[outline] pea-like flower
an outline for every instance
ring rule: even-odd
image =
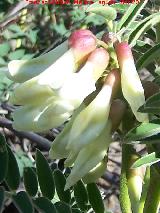
[[[72,42],[72,38],[70,42],[72,45],[72,47],[52,64],[45,70],[38,75],[21,84],[15,89],[11,98],[12,103],[21,105],[34,103],[43,102],[45,98],[48,98],[54,95],[54,90],[59,89],[63,84],[67,78],[69,76],[75,72],[77,68],[88,55],[90,53],[96,48],[96,39],[94,35],[86,35],[82,36],[82,35]],[[34,65],[32,69],[34,70]]]
[[[139,107],[143,105],[145,102],[144,90],[140,80],[139,76],[137,72],[132,54],[131,49],[128,44],[127,42],[124,42],[116,44],[116,51],[119,64],[121,72],[121,85],[123,94],[125,99],[126,99],[130,106],[134,115],[139,122],[146,122],[148,121],[148,117],[147,114],[138,112]]]
[[[96,81],[100,78],[105,69],[108,65],[109,61],[109,55],[107,51],[103,48],[98,48],[92,52],[88,58],[86,63],[85,64],[80,70],[78,73],[75,73],[68,77],[65,82],[61,89],[57,92],[58,96],[62,98],[63,100],[67,100],[71,103],[72,103],[74,107],[78,107],[84,99],[86,97],[96,89],[95,85]]]
[[[108,159],[106,155],[100,163],[99,163],[86,174],[88,175],[85,175],[82,179],[85,184],[96,182],[98,178],[102,176],[105,172],[106,171],[106,167]]]
[[[11,80],[18,83],[22,83],[38,75],[48,68],[49,67],[61,56],[68,50],[68,44],[67,40],[52,50],[38,57],[28,60],[11,60],[13,61],[9,62],[8,67],[7,77]]]
[[[65,122],[72,114],[74,110],[81,104],[85,97],[92,93],[96,89],[95,84],[97,80],[101,75],[104,71],[109,61],[109,56],[107,52],[102,48],[98,48],[91,53],[87,60],[85,64],[78,73],[75,73],[68,77],[61,88],[57,90],[51,90],[52,93],[50,98],[44,95],[42,87],[41,86],[42,91],[41,95],[42,95],[41,99],[33,95],[32,100],[29,104],[25,104],[17,109],[13,114],[13,118],[14,120],[13,125],[15,129],[22,130],[41,132],[58,126]]]
[[[48,68],[52,65],[68,50],[68,45],[70,48],[74,47],[79,49],[79,51],[82,51],[82,54],[86,55],[86,54],[91,52],[95,47],[95,42],[96,38],[92,33],[91,31],[87,30],[79,29],[81,30],[77,30],[72,33],[68,40],[57,46],[57,47],[41,56],[34,58],[30,60],[14,60],[10,62],[9,61],[7,76],[13,81],[18,83],[22,83],[38,75]],[[80,42],[77,42],[77,39],[80,39]],[[84,37],[86,40],[85,42],[83,39]],[[83,55],[82,56],[83,59]]]
[[[78,154],[74,162],[74,165],[71,171],[71,173],[68,177],[66,181],[66,184],[65,189],[67,189],[71,187],[73,185],[79,180],[87,175],[96,165],[100,163],[105,156],[110,143],[111,143],[111,123],[109,122],[108,121],[104,129],[102,130],[101,134],[92,141],[92,143],[90,143],[83,147]]]
[[[113,71],[109,73],[102,88],[98,94],[92,102],[85,107],[83,103],[78,111],[78,109],[62,132],[60,134],[55,140],[50,151],[50,158],[61,158],[66,157],[65,166],[71,166],[73,163],[74,165],[70,175],[67,179],[66,185],[66,189],[73,185],[80,179],[84,177],[95,167],[101,162],[106,154],[106,151],[111,141],[111,123],[108,119],[112,97],[117,89],[120,81],[120,75],[117,70],[113,70]]]
[[[69,141],[67,147],[67,148],[73,150],[71,151],[75,153],[77,152],[86,144],[91,142],[94,138],[98,137],[101,132],[104,128],[109,115],[111,100],[113,93],[116,89],[120,81],[119,75],[119,71],[115,70],[113,70],[113,71],[109,73],[103,86],[101,90],[94,100],[82,111],[79,114],[76,118],[72,126],[70,133]],[[81,129],[80,127],[81,124]]]

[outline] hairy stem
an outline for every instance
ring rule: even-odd
[[[128,155],[128,153],[129,145],[124,145],[126,144],[122,145],[122,163],[120,179],[120,197],[119,197],[121,209],[122,213],[131,213],[131,205],[129,196],[128,192],[127,179],[127,172],[128,168],[127,159],[126,159]]]
[[[158,213],[159,208],[160,194],[160,183],[159,179],[160,177],[155,168],[154,166],[155,165],[151,166],[150,171],[150,179],[149,186],[146,199],[144,207],[144,209],[143,213]]]
[[[143,212],[145,201],[147,194],[149,184],[150,176],[150,167],[148,167],[147,166],[146,171],[144,179],[144,182],[142,190],[142,192],[139,205],[138,213],[143,213]]]

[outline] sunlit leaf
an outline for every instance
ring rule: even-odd
[[[160,120],[158,119],[156,120],[151,121],[153,122],[147,123],[143,123],[137,127],[136,127],[131,130],[125,135],[124,140],[125,142],[132,141],[137,141],[142,140],[148,137],[150,137],[159,133],[160,131]]]
[[[151,165],[160,161],[160,158],[157,157],[155,152],[148,154],[142,157],[135,162],[132,166],[132,168],[137,168],[141,166],[151,166]]]
[[[111,7],[107,6],[109,5],[104,5],[104,6],[96,2],[97,3],[92,4],[87,8],[86,12],[91,12],[104,17],[105,19],[109,21],[111,20],[115,20],[117,15],[117,13],[115,9]]]

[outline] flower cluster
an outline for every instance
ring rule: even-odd
[[[111,134],[119,125],[121,121],[125,107],[120,101],[113,102],[118,91],[122,88],[122,92],[124,97],[130,106],[133,113],[139,122],[146,122],[148,118],[147,114],[137,112],[139,107],[145,103],[144,91],[140,79],[136,70],[131,50],[128,44],[125,42],[115,44],[114,53],[116,63],[110,55],[108,49],[106,49],[107,45],[100,47],[97,38],[88,30],[78,30],[73,32],[68,40],[53,50],[37,58],[27,61],[23,60],[9,62],[9,68],[8,77],[19,84],[15,89],[9,100],[14,104],[19,105],[13,114],[13,127],[18,130],[41,132],[58,126],[69,120],[62,131],[56,138],[53,143],[49,154],[52,159],[59,159],[66,158],[65,162],[65,166],[74,166],[67,180],[65,189],[69,188],[82,178],[86,183],[95,181],[104,172],[106,163],[106,152],[111,142]],[[97,81],[101,82],[101,88],[96,86]],[[112,61],[117,67],[113,69]],[[117,109],[114,114],[112,108]]]

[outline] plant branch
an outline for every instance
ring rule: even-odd
[[[12,125],[12,121],[9,120],[1,116],[0,117],[0,127],[6,128],[11,131],[15,133],[15,135],[16,135],[20,137],[29,139],[30,141],[35,143],[42,148],[46,150],[49,150],[51,145],[51,142],[45,138],[37,134],[30,132],[17,131],[14,129],[13,129]]]

